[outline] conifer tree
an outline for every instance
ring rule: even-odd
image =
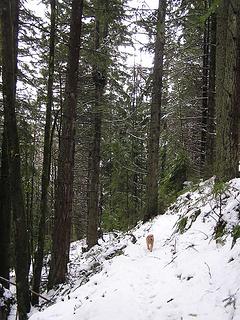
[[[239,156],[239,121],[240,117],[239,96],[239,75],[240,71],[239,62],[239,41],[240,35],[239,28],[240,2],[236,0],[227,1],[227,0],[221,1],[217,10],[217,36],[216,59],[216,173],[219,179],[223,180],[227,180],[238,176]]]
[[[89,158],[88,187],[88,211],[87,234],[87,238],[88,248],[90,248],[96,244],[98,239],[98,235],[97,231],[99,222],[99,190],[100,168],[100,161],[102,129],[102,123],[103,95],[107,77],[107,55],[106,48],[104,48],[104,41],[108,35],[108,17],[109,5],[108,0],[103,1],[98,1],[95,10],[96,10],[95,17],[94,50],[98,55],[96,62],[93,67],[93,79],[95,88],[94,91],[93,124],[93,133],[92,142],[90,147]]]
[[[9,280],[10,264],[10,246],[11,224],[11,205],[10,196],[9,173],[9,166],[7,144],[6,127],[4,124],[2,144],[1,166],[0,189],[0,239],[0,276],[8,280]],[[9,288],[9,283],[5,281],[0,280],[4,287]]]
[[[35,257],[34,262],[32,287],[34,292],[39,293],[41,280],[41,273],[43,264],[44,252],[44,246],[46,223],[46,219],[48,211],[48,194],[50,174],[51,156],[51,124],[52,118],[53,92],[53,85],[55,53],[55,45],[56,23],[56,0],[51,0],[51,14],[50,18],[51,22],[51,26],[49,43],[49,72],[48,76],[47,97],[46,114],[46,118],[44,134],[44,142],[43,165],[42,176],[41,191],[40,218],[38,232],[38,239]],[[39,296],[33,293],[32,300],[32,305],[38,304],[39,300]]]
[[[3,84],[3,96],[4,116],[6,129],[7,149],[9,165],[9,175],[12,210],[13,210],[13,217],[15,240],[15,264],[17,291],[17,298],[19,318],[21,320],[27,319],[27,314],[30,310],[30,301],[28,275],[29,267],[29,251],[28,238],[26,222],[24,198],[21,179],[20,151],[16,115],[16,92],[17,70],[18,35],[19,1],[9,1],[5,0],[1,2],[1,26],[2,52]]]
[[[80,46],[81,26],[83,6],[83,0],[72,0],[71,17],[71,21],[69,43],[69,47],[68,62],[65,89],[65,99],[63,107],[62,124],[62,129],[60,141],[58,172],[57,183],[54,226],[53,233],[53,244],[48,282],[48,289],[50,289],[56,284],[64,282],[67,270],[67,265],[69,257],[69,253],[71,229],[73,194],[73,179],[74,157],[74,148],[76,111],[77,101],[77,89],[78,79],[79,57]]]
[[[208,96],[208,108],[207,127],[206,142],[205,173],[206,177],[211,177],[214,171],[215,151],[215,143],[216,145],[215,136],[216,131],[215,124],[215,117],[216,119],[215,111],[216,107],[215,106],[215,97],[216,85],[215,87],[216,77],[216,13],[213,11],[210,17],[209,36],[209,73]],[[211,5],[213,1],[209,1],[209,5]]]
[[[146,190],[146,211],[144,217],[144,221],[147,221],[159,213],[158,202],[158,189],[159,167],[159,149],[160,127],[161,108],[162,100],[162,91],[163,69],[164,44],[165,42],[165,24],[166,4],[166,0],[159,0],[158,16],[157,27],[157,31],[155,43],[154,61],[153,74],[153,87],[152,91],[151,112],[150,126],[148,148],[148,156]]]

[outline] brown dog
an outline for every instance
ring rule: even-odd
[[[146,238],[147,248],[151,253],[153,249],[154,240],[154,236],[153,234],[149,234]]]

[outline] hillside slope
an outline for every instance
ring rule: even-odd
[[[58,289],[58,295],[52,291],[47,294],[49,298],[56,294],[55,303],[41,311],[33,310],[30,320],[111,320],[179,320],[184,319],[219,320],[240,319],[240,239],[233,240],[231,233],[239,222],[240,194],[240,180],[236,179],[231,181],[222,194],[212,195],[213,179],[203,183],[193,192],[188,192],[178,198],[175,204],[171,206],[165,215],[157,217],[152,221],[143,225],[139,225],[131,232],[136,238],[136,243],[132,243],[130,234],[115,234],[105,235],[105,242],[86,253],[82,254],[81,249],[83,242],[77,242],[72,245],[69,283]],[[155,237],[153,252],[147,252],[145,238],[148,233],[153,233]],[[220,237],[217,241],[214,236],[216,231]]]

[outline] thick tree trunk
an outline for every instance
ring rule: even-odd
[[[206,168],[205,173],[206,177],[211,177],[214,171],[215,149],[215,135],[216,131],[215,124],[215,97],[216,83],[215,79],[216,75],[216,14],[212,13],[210,20],[210,47],[209,72],[208,107],[207,131],[206,144]]]
[[[50,289],[56,284],[64,282],[67,270],[67,265],[69,257],[69,252],[71,228],[73,193],[73,182],[74,152],[75,126],[77,99],[77,91],[79,59],[81,28],[82,20],[83,0],[72,0],[72,7],[69,46],[69,51],[64,104],[63,106],[62,129],[60,144],[58,174],[57,183],[54,226],[53,233],[53,244],[48,282],[48,289]]]
[[[234,176],[239,177],[239,145],[240,115],[240,4],[236,4],[236,36],[235,40],[236,44],[236,61],[234,79],[233,103],[233,113],[232,134],[234,143],[233,146],[234,172]]]
[[[90,248],[96,244],[98,239],[98,232],[97,234],[99,215],[99,186],[100,164],[100,154],[101,136],[102,114],[101,109],[102,93],[102,89],[96,83],[95,88],[95,100],[94,121],[93,119],[94,124],[93,131],[94,129],[93,143],[92,141],[91,149],[89,155],[89,167],[88,190],[88,212],[87,235],[87,240],[88,248]]]
[[[6,127],[4,126],[3,138],[2,143],[2,152],[1,167],[0,190],[0,239],[0,276],[9,280],[10,262],[10,245],[11,223],[11,206],[10,195],[9,174],[8,153],[7,146]],[[9,283],[4,281],[0,280],[4,287],[9,288]]]
[[[205,170],[206,152],[207,129],[208,109],[208,100],[209,78],[209,36],[210,18],[208,18],[205,23],[204,33],[203,46],[203,64],[202,93],[202,113],[201,134],[201,144],[200,151],[201,149],[200,160],[200,170],[201,176],[203,175]],[[209,1],[205,0],[205,8],[207,11],[208,7],[208,2]]]
[[[161,108],[162,92],[163,63],[165,35],[165,24],[166,4],[166,0],[159,0],[158,18],[157,27],[157,31],[155,45],[154,67],[153,72],[153,87],[151,107],[151,113],[150,126],[148,148],[148,162],[146,182],[146,210],[143,221],[145,222],[155,216],[159,213],[158,202],[158,188],[159,166],[159,149],[160,127]]]
[[[216,114],[217,118],[216,137],[216,173],[219,179],[224,180],[228,180],[234,177],[238,176],[238,149],[239,139],[238,135],[239,129],[239,102],[237,98],[239,95],[239,85],[238,81],[239,77],[239,29],[238,25],[239,19],[239,11],[240,4],[238,0],[223,0],[220,4],[217,11],[217,50],[216,61],[217,65],[216,72]]]
[[[44,152],[42,178],[41,186],[42,186],[41,196],[40,211],[40,218],[38,232],[38,240],[37,247],[35,255],[34,263],[33,276],[33,282],[32,287],[35,292],[39,293],[40,289],[41,277],[42,265],[43,267],[44,249],[45,234],[46,224],[46,218],[48,211],[48,193],[50,173],[51,157],[51,123],[52,117],[53,91],[54,64],[55,52],[55,25],[56,17],[55,19],[56,4],[56,0],[51,0],[51,18],[50,16],[51,24],[50,36],[49,57],[49,71],[48,80],[47,97],[46,116],[44,138]],[[39,296],[34,294],[32,296],[32,304],[34,305],[38,304],[39,300]]]
[[[30,301],[28,275],[29,267],[28,261],[29,255],[28,248],[29,250],[24,201],[21,179],[20,164],[20,156],[19,143],[15,110],[16,90],[17,62],[17,50],[18,26],[19,2],[14,0],[1,0],[2,44],[2,62],[3,70],[2,74],[3,80],[3,94],[4,116],[6,129],[9,165],[9,171],[11,194],[11,199],[13,214],[15,241],[15,245],[16,265],[15,265],[17,289],[17,301],[18,305],[19,319],[23,320],[27,319],[27,314],[30,310]]]
[[[90,147],[89,158],[89,165],[88,188],[88,212],[87,235],[87,239],[88,249],[97,244],[98,238],[99,214],[99,187],[100,165],[101,134],[102,122],[102,102],[104,90],[106,83],[106,66],[103,61],[102,66],[96,64],[93,68],[93,79],[95,86],[95,102],[93,114],[93,134],[92,143]],[[95,27],[95,52],[99,52],[101,42],[107,37],[108,33],[107,13],[108,11],[108,0],[105,0],[105,13],[104,24],[100,26],[100,19],[98,18],[99,12],[99,8],[97,9]],[[100,10],[104,10],[102,6]],[[99,53],[103,55],[104,57],[103,53]],[[103,15],[103,11],[101,14]]]

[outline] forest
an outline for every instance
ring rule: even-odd
[[[50,290],[67,280],[70,242],[86,238],[85,252],[94,247],[106,232],[131,230],[139,221],[147,222],[158,215],[164,214],[170,204],[187,188],[197,182],[216,177],[216,189],[220,189],[225,182],[239,176],[240,73],[240,0],[159,0],[154,10],[149,5],[147,1],[112,0],[39,0],[32,9],[30,0],[1,0],[0,7],[1,26],[0,39],[1,78],[0,83],[0,149],[1,153],[0,190],[0,284],[9,289],[12,270],[14,269],[19,320],[25,320],[32,306],[37,305],[43,288]],[[41,276],[46,254],[51,254],[48,277],[43,281]],[[145,59],[153,59],[152,63],[136,59],[142,52]],[[44,9],[44,14],[38,12],[38,6]]]

